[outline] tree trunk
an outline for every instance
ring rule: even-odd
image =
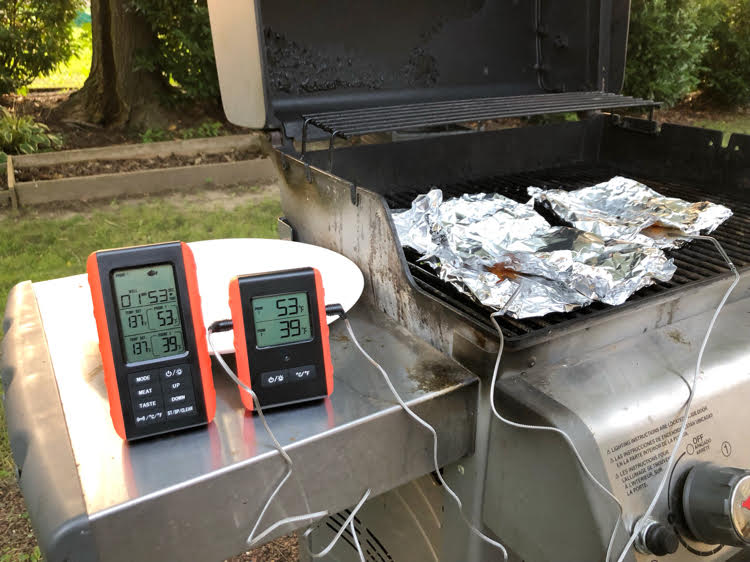
[[[127,126],[131,128],[140,128],[161,124],[159,103],[169,86],[160,73],[134,69],[137,51],[146,51],[156,47],[156,39],[153,31],[143,16],[130,9],[126,9],[126,0],[91,0],[92,32],[93,53],[90,74],[81,90],[75,92],[59,110],[69,118],[109,126]]]

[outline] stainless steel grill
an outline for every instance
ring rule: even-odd
[[[694,241],[679,250],[669,253],[679,268],[670,282],[658,282],[634,294],[625,305],[615,307],[599,302],[570,313],[553,313],[543,317],[518,320],[503,316],[501,323],[508,344],[519,346],[524,339],[553,332],[562,332],[575,323],[584,321],[596,315],[605,315],[671,291],[680,291],[705,281],[727,274],[729,270],[712,245],[705,241]],[[618,174],[618,170],[608,167],[573,166],[567,168],[485,178],[435,186],[441,188],[446,198],[459,196],[465,193],[496,192],[520,202],[527,201],[526,187],[531,186],[572,190],[596,184]],[[733,210],[734,216],[714,233],[738,268],[750,266],[750,241],[746,237],[750,223],[750,206],[726,196],[707,193],[706,189],[684,183],[678,183],[641,177],[635,177],[663,194],[691,201],[708,200],[726,205]],[[420,254],[407,248],[405,252],[411,274],[421,288],[492,328],[489,318],[491,311],[438,278],[433,269],[418,262]],[[385,196],[392,209],[409,207],[413,198],[434,186],[425,186],[419,189],[393,192]]]

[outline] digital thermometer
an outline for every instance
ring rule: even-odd
[[[263,408],[278,406],[322,398],[331,394],[333,387],[333,369],[330,355],[329,334],[326,318],[323,287],[320,273],[314,267],[241,276],[231,279],[229,289],[229,304],[231,309],[238,378],[255,392]],[[243,404],[249,410],[253,409],[252,397],[240,387]]]
[[[131,440],[209,423],[215,414],[215,395],[203,320],[194,259],[190,248],[182,242],[167,243],[100,251],[91,254],[86,264],[112,421],[117,432],[123,439]]]

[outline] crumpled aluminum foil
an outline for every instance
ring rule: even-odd
[[[566,312],[598,300],[612,304],[621,304],[634,292],[658,279],[668,281],[676,269],[675,264],[659,249],[630,242],[607,241],[598,236],[571,227],[553,227],[533,209],[533,202],[520,204],[499,194],[466,195],[444,201],[440,189],[434,190],[413,200],[411,209],[393,212],[393,219],[402,245],[411,247],[423,254],[421,259],[437,270],[440,278],[487,306],[500,310],[505,308],[514,293],[518,292],[505,313],[517,318],[540,316],[552,312]]]
[[[606,182],[574,191],[567,191],[558,189],[546,190],[535,187],[528,187],[528,194],[536,200],[547,204],[555,214],[578,229],[593,233],[606,240],[615,239],[664,248],[678,247],[686,241],[680,235],[694,236],[704,232],[710,233],[731,216],[733,212],[726,207],[708,202],[690,203],[681,199],[665,197],[643,184],[632,179],[617,176]]]

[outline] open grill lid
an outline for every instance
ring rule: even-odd
[[[283,127],[287,136],[300,138],[304,121],[318,129],[344,136],[535,114],[654,105],[649,101],[618,95],[623,83],[630,0],[361,0],[294,1],[290,0],[208,0],[224,109],[231,122],[252,127]]]

